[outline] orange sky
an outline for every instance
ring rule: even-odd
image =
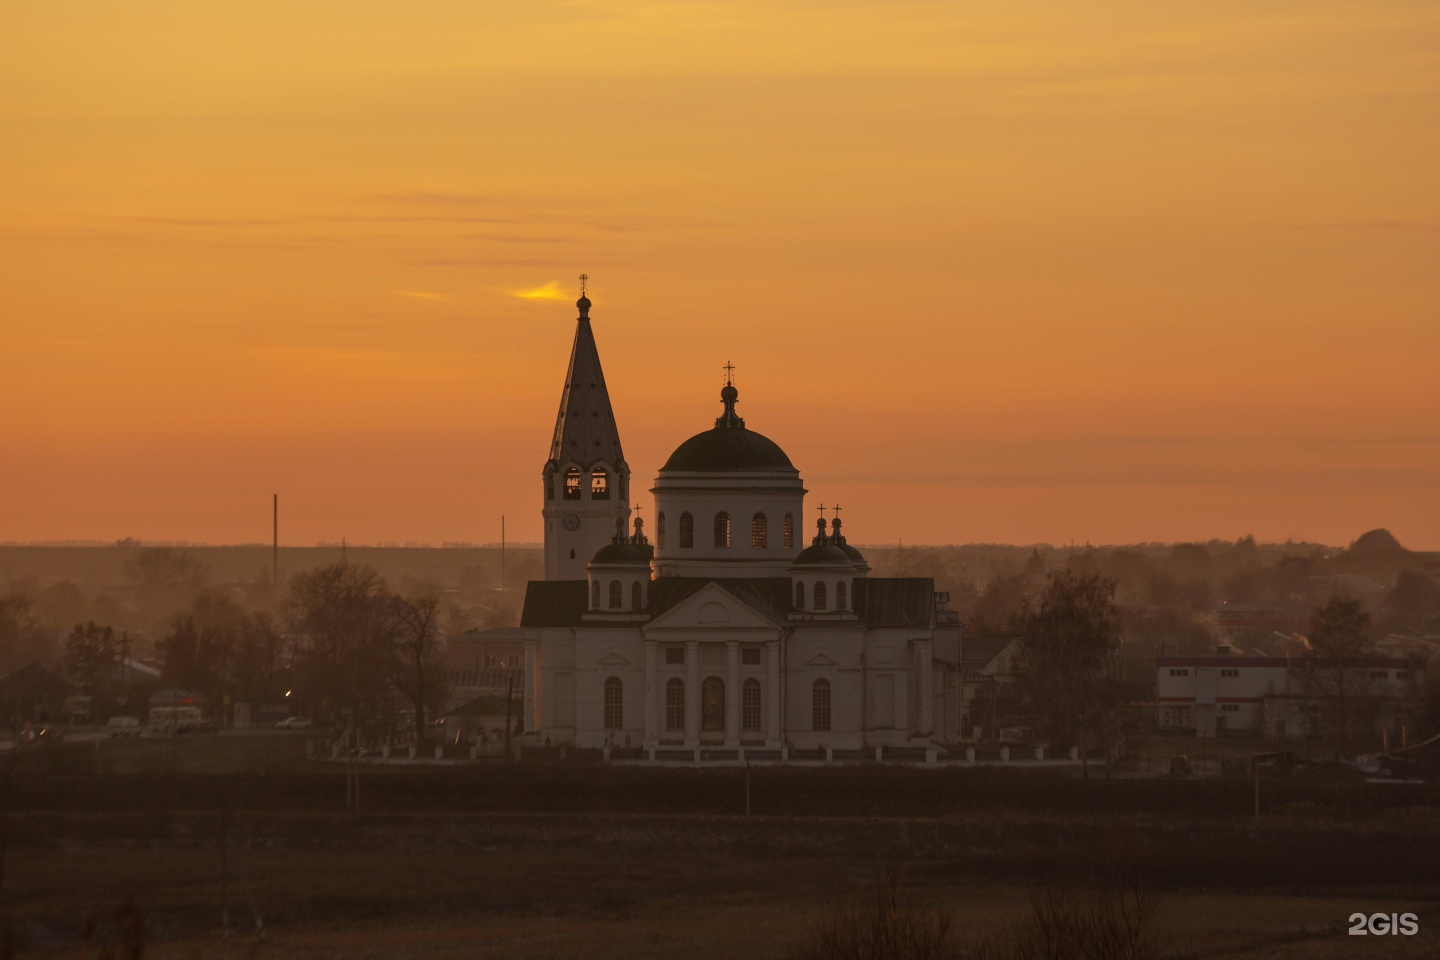
[[[631,468],[646,486],[671,448],[714,420],[722,362],[735,361],[744,417],[787,449],[817,501],[843,502],[855,542],[1119,542],[1241,536],[1343,542],[1383,525],[1414,549],[1440,547],[1440,8],[1431,2],[823,2],[247,2],[78,2],[0,8],[0,444],[0,541],[134,538],[226,542],[268,540],[270,493],[281,493],[285,542],[493,541],[503,512],[513,540],[539,539],[539,480],[573,330],[575,275],[590,273],[596,330]],[[554,283],[564,299],[515,297]]]

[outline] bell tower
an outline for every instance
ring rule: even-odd
[[[581,580],[586,578],[586,566],[598,550],[609,543],[619,520],[622,528],[628,527],[630,470],[624,456],[589,317],[591,302],[585,294],[583,274],[576,332],[549,455],[543,470],[544,496],[545,580]]]

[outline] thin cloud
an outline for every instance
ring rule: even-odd
[[[438,302],[444,302],[447,298],[443,295],[438,293],[425,291],[413,291],[404,290],[397,291],[399,295],[410,298]]]
[[[570,292],[561,288],[559,281],[551,281],[540,287],[531,290],[517,291],[512,291],[513,296],[524,299],[541,300],[566,300],[570,298]]]

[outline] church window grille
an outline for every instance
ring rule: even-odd
[[[597,469],[592,472],[591,479],[591,500],[610,500],[609,475],[604,469]]]
[[[609,586],[609,609],[620,609],[622,601],[622,585],[620,581],[616,580],[611,580]]]
[[[600,581],[591,579],[591,596],[590,603],[591,609],[600,609]]]
[[[582,476],[580,470],[575,467],[571,467],[565,472],[563,499],[568,500],[582,500]]]
[[[805,607],[805,588],[803,582],[796,582],[795,587],[795,596],[794,605],[797,610],[803,610]]]
[[[768,549],[768,524],[766,514],[757,512],[752,519],[752,549]]]
[[[788,513],[783,517],[782,532],[782,541],[784,549],[792,549],[794,545],[794,523],[793,516]]]
[[[674,645],[665,648],[665,663],[668,665],[683,665],[685,662],[685,650],[682,646]]]
[[[822,611],[826,610],[827,602],[827,596],[826,585],[822,582],[817,582],[814,587],[814,609],[818,611]]]
[[[714,521],[714,546],[718,548],[728,548],[731,544],[731,526],[730,515],[723,511],[716,514]]]
[[[683,730],[685,726],[685,697],[684,682],[676,677],[668,681],[666,685],[666,729],[671,730]]]
[[[620,730],[623,726],[623,683],[618,677],[610,677],[605,681],[604,690],[604,727],[608,730]]]
[[[657,517],[656,531],[657,535],[657,549],[664,550],[666,545],[666,518],[664,512],[660,512]]]
[[[742,648],[741,654],[742,658],[742,664],[748,666],[759,666],[761,663],[761,648],[752,646]]]
[[[759,730],[761,725],[761,685],[757,679],[751,678],[745,681],[742,687],[742,729],[749,731]]]
[[[631,589],[631,611],[639,611],[642,606],[642,588],[639,580],[632,582]]]
[[[846,582],[842,581],[838,581],[835,587],[835,609],[842,611],[847,609],[847,600],[848,602]]]
[[[690,548],[694,546],[694,527],[693,518],[690,513],[686,512],[681,515],[679,523],[679,546],[682,548]]]
[[[725,730],[725,696],[724,683],[720,678],[711,676],[704,681],[701,688],[702,730],[712,732]]]
[[[822,678],[815,681],[812,688],[812,728],[817,731],[829,731],[831,727],[831,688],[828,680]]]

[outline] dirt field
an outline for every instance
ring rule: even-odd
[[[838,900],[893,870],[907,898],[954,913],[963,936],[999,929],[1025,913],[1032,892],[1135,878],[1160,897],[1156,931],[1175,956],[1269,958],[1429,957],[1440,954],[1440,796],[1432,786],[1393,791],[1374,784],[1270,784],[1263,821],[1255,825],[1245,783],[1100,782],[899,769],[756,772],[751,786],[755,817],[743,817],[743,774],[736,771],[647,771],[527,764],[456,771],[368,772],[361,779],[361,814],[344,813],[344,774],[297,760],[294,740],[171,748],[174,773],[165,771],[165,745],[88,748],[18,768],[11,790],[3,897],[23,957],[93,957],[98,943],[116,940],[114,907],[131,896],[144,914],[148,957],[645,958],[778,957]],[[1344,933],[1350,913],[1419,913],[1421,935],[1357,938]],[[268,771],[236,775],[188,773],[202,754],[248,750],[268,756]],[[221,941],[222,904],[228,897],[232,938]],[[87,945],[81,934],[91,916],[95,932]]]

